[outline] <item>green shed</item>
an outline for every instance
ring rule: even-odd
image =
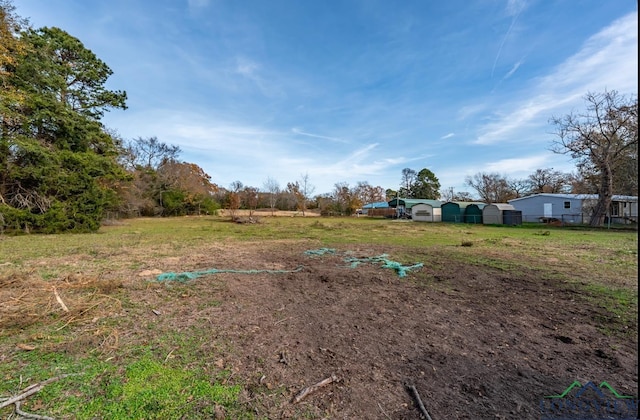
[[[472,224],[483,224],[483,208],[487,205],[484,203],[473,203],[466,206],[464,213],[464,222]]]
[[[479,202],[463,202],[453,201],[445,203],[441,206],[442,220],[443,222],[447,222],[460,223],[466,222],[465,217],[465,211],[468,206],[473,205],[484,207],[487,204]],[[481,216],[480,218],[480,224],[481,222]]]

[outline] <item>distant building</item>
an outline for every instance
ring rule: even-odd
[[[595,194],[556,194],[544,193],[513,199],[507,202],[522,212],[523,222],[540,222],[559,221],[563,223],[588,223],[595,207],[599,196]],[[638,196],[630,196],[614,195],[607,217],[610,217],[611,222],[624,224],[631,223],[637,223],[638,217]]]
[[[366,215],[372,217],[380,217],[391,218],[395,217],[396,213],[395,209],[389,207],[388,202],[377,202],[373,203],[369,203],[363,206],[361,210],[361,214]]]
[[[482,223],[482,208],[487,204],[480,202],[472,202],[450,201],[442,204],[442,222],[465,223]],[[480,211],[474,211],[474,217],[469,217],[465,220],[465,214],[467,207],[472,205],[476,207],[474,210],[478,209]]]
[[[412,218],[412,209],[415,205],[420,204],[428,204],[439,208],[442,202],[438,200],[426,199],[408,199],[396,198],[388,202],[389,207],[396,208],[397,217],[402,218]]]
[[[515,210],[515,207],[513,205],[506,203],[493,203],[486,206],[482,209],[483,221],[484,224],[504,224],[503,215],[505,210]]]
[[[441,222],[441,205],[438,201],[438,203],[419,203],[412,206],[411,211],[411,217],[413,221],[420,222]]]

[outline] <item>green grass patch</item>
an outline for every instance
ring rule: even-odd
[[[608,335],[619,333],[626,334],[636,334],[637,330],[638,296],[637,292],[621,288],[614,288],[596,284],[582,284],[577,287],[588,293],[587,300],[603,309],[603,312],[595,314],[594,316],[598,322],[598,329]]]
[[[85,419],[103,418],[116,419],[155,419],[184,418],[194,419],[215,417],[216,410],[224,412],[230,418],[252,418],[251,414],[237,402],[241,389],[240,385],[224,385],[219,382],[219,375],[212,375],[197,369],[185,369],[179,366],[171,366],[146,349],[140,349],[141,353],[128,363],[112,363],[93,358],[74,359],[61,354],[33,352],[25,353],[15,359],[10,365],[21,374],[15,377],[9,376],[8,371],[3,372],[3,381],[0,387],[0,395],[15,395],[27,386],[63,374],[74,374],[47,385],[39,393],[23,402],[23,410],[36,413],[42,409],[48,415],[64,418]],[[0,414],[4,419],[11,411],[13,407],[6,407]]]

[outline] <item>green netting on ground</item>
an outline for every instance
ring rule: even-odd
[[[382,264],[381,267],[392,269],[401,277],[405,277],[409,271],[423,267],[422,263],[407,266],[395,261],[389,260],[387,254],[383,254],[378,256],[358,258],[354,257],[345,257],[344,260],[351,264],[351,268],[356,268],[361,263],[377,263]],[[330,248],[321,248],[319,249],[305,251],[305,255],[315,255],[336,254],[337,250]]]
[[[223,269],[211,269],[199,271],[177,273],[171,272],[163,273],[157,276],[157,281],[173,281],[186,282],[203,276],[215,274],[226,273],[253,274],[259,274],[264,273],[273,274],[292,273],[300,271],[303,267],[302,266],[292,270],[261,270],[255,269],[245,270]]]
[[[309,250],[303,252],[307,255],[316,255],[335,254],[337,250],[330,248],[319,248],[321,249]]]
[[[204,276],[223,273],[252,274],[260,274],[264,273],[271,274],[277,274],[292,273],[300,271],[304,268],[301,266],[293,270],[265,270],[251,269],[247,270],[225,269],[218,269],[214,268],[206,270],[179,273],[171,272],[162,273],[157,276],[157,281],[171,281],[186,282]],[[381,267],[392,269],[401,277],[405,277],[408,271],[423,267],[422,263],[407,266],[395,261],[389,260],[387,254],[383,254],[378,256],[358,258],[356,257],[345,257],[344,261],[350,264],[351,268],[355,268],[362,263],[375,263],[382,264]],[[336,254],[337,250],[330,248],[322,248],[314,250],[310,250],[303,252],[307,255],[315,255]]]
[[[405,277],[408,271],[419,268],[423,267],[423,263],[419,263],[412,265],[407,266],[395,261],[389,260],[387,254],[382,254],[382,255],[371,257],[358,258],[354,257],[346,257],[344,261],[351,263],[351,268],[356,268],[359,264],[364,263],[381,263],[383,268],[389,268],[394,270],[401,277]]]

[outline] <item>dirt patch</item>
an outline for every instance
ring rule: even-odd
[[[156,322],[179,331],[194,327],[210,330],[211,343],[203,344],[202,354],[216,347],[215,365],[233,371],[232,378],[245,387],[243,399],[262,418],[374,418],[417,419],[421,413],[405,387],[414,385],[433,419],[539,418],[539,405],[543,396],[559,394],[576,379],[582,383],[606,381],[622,394],[637,396],[637,323],[624,326],[575,287],[542,277],[534,271],[516,274],[449,261],[444,254],[424,254],[423,267],[403,278],[377,264],[361,264],[352,269],[343,256],[374,256],[391,250],[370,248],[344,250],[334,254],[310,256],[283,243],[268,249],[244,246],[240,252],[227,248],[216,253],[216,268],[280,270],[303,269],[291,273],[218,274],[197,279],[188,284],[155,285],[135,290],[131,299],[142,308],[163,310]],[[335,374],[338,379],[295,404],[290,401],[299,391]],[[166,295],[177,291],[187,298],[167,302]],[[184,267],[183,271],[212,268],[202,263]],[[226,349],[219,358],[220,342],[226,343]]]
[[[573,381],[600,383],[607,380],[620,394],[637,396],[637,320],[623,323],[582,289],[530,270],[514,272],[460,263],[449,259],[444,251],[424,251],[419,258],[423,266],[404,277],[376,262],[351,266],[344,258],[405,255],[402,248],[382,247],[345,248],[334,253],[309,255],[299,242],[270,241],[268,248],[259,243],[227,244],[214,243],[191,254],[149,261],[144,270],[114,270],[95,276],[70,275],[51,283],[30,273],[0,278],[0,336],[16,332],[36,322],[48,325],[65,322],[55,330],[72,331],[69,341],[35,343],[44,350],[83,355],[90,351],[116,361],[122,348],[133,345],[157,345],[156,335],[169,331],[185,335],[197,330],[198,338],[185,353],[200,355],[211,368],[212,380],[217,380],[221,368],[232,373],[226,381],[243,386],[242,400],[261,418],[418,419],[421,412],[406,387],[414,385],[432,419],[538,419],[541,398],[562,393]],[[244,271],[206,275],[186,283],[154,281],[158,272],[205,272],[211,269]],[[291,400],[303,389],[333,376],[337,379],[296,403]],[[162,355],[179,362],[182,349],[174,348]],[[1,355],[15,351],[0,347]],[[65,312],[60,301],[72,308]]]

